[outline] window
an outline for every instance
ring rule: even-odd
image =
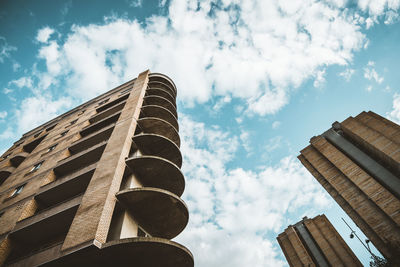
[[[0,213],[0,219],[4,214],[6,212],[2,211]]]
[[[55,124],[51,126],[46,129],[46,131],[50,131],[55,128],[55,126],[58,124]]]
[[[42,166],[43,162],[44,161],[40,162],[34,165],[30,171],[31,172],[37,171]]]
[[[74,125],[78,120],[79,119],[76,119],[72,121],[71,120],[70,125]]]
[[[15,190],[11,193],[10,198],[14,197],[20,194],[25,186],[27,184],[22,184],[24,185],[21,185],[14,189]]]
[[[62,137],[65,136],[68,132],[68,130],[63,132],[59,135]]]
[[[43,132],[41,131],[37,133],[34,135],[34,138],[36,138]]]
[[[103,100],[98,103],[98,105],[102,105],[108,102],[109,98],[108,98],[104,100]]]
[[[78,115],[79,116],[85,113],[86,110],[82,110]]]
[[[47,151],[48,152],[52,151],[56,148],[57,144],[50,146]]]
[[[119,94],[122,95],[126,93],[131,91],[131,88],[127,88],[129,89],[126,89]]]
[[[12,154],[10,153],[4,156],[3,155],[3,159],[6,159]]]

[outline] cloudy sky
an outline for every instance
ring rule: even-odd
[[[175,239],[192,250],[197,267],[288,266],[275,239],[277,234],[303,217],[325,213],[363,262],[368,264],[369,256],[358,242],[348,238],[349,231],[340,218],[350,220],[322,188],[301,165],[296,158],[298,151],[307,146],[310,137],[321,133],[330,127],[331,123],[370,110],[395,121],[400,122],[400,77],[398,73],[400,58],[399,0],[284,0],[154,1],[127,0],[115,1],[37,1],[3,0],[0,4],[0,153],[4,151],[26,131],[134,77],[146,69],[167,74],[174,80],[178,88],[178,105],[184,161],[183,169],[187,183],[183,198],[190,208],[190,219],[187,229]]]

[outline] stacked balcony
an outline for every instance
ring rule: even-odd
[[[175,100],[176,92],[173,85],[164,76],[156,75],[150,77],[143,103],[135,134],[132,139],[132,147],[129,156],[126,160],[126,169],[120,191],[116,194],[119,204],[115,211],[115,217],[119,216],[124,220],[122,228],[130,222],[130,229],[136,229],[136,233],[124,234],[121,230],[117,241],[114,234],[109,235],[115,239],[110,241],[106,244],[126,242],[135,247],[130,253],[134,253],[139,266],[164,266],[189,267],[193,266],[193,257],[188,249],[170,240],[175,237],[186,227],[189,216],[187,207],[180,197],[184,190],[185,184],[184,177],[180,169],[182,165],[182,156],[180,150],[180,140]],[[153,261],[153,265],[147,265]],[[126,219],[127,215],[130,219]]]

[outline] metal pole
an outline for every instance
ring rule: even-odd
[[[359,237],[356,233],[350,226],[343,218],[341,218],[344,222],[349,228],[351,230],[351,234],[354,234],[360,242],[366,249],[371,255],[374,259],[376,259],[376,255],[373,254],[368,245],[368,248],[364,243]]]

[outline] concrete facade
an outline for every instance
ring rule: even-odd
[[[0,157],[0,265],[5,266],[112,266],[175,266],[190,267],[194,265],[192,254],[187,248],[170,240],[179,234],[185,227],[188,221],[188,209],[180,197],[184,190],[184,178],[180,169],[182,162],[176,106],[176,86],[166,75],[145,71],[136,78],[101,95],[28,132]]]
[[[363,266],[332,225],[325,215],[319,215],[312,219],[306,217],[301,221],[286,228],[284,232],[278,235],[277,239],[281,247],[288,262],[291,267],[304,266],[319,266],[323,267],[334,266]]]
[[[302,150],[298,158],[302,163],[335,200],[371,241],[378,250],[390,261],[395,261],[400,252],[400,126],[370,111],[361,113],[355,117],[350,117],[341,123],[335,122],[330,129],[321,135],[311,138],[309,146]]]

